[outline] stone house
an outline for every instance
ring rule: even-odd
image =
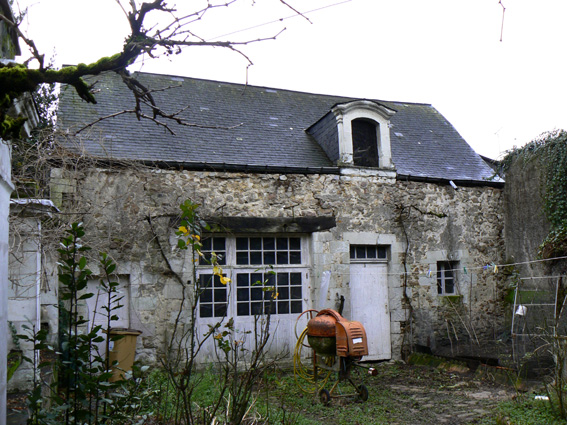
[[[254,316],[266,309],[265,293],[253,283],[266,278],[268,269],[276,273],[270,280],[278,295],[273,307],[271,352],[291,356],[296,340],[296,318],[307,309],[338,308],[344,299],[344,317],[364,323],[369,339],[369,360],[399,358],[418,345],[441,351],[447,347],[468,349],[501,330],[501,277],[482,266],[503,261],[503,183],[432,105],[357,99],[156,74],[137,75],[166,113],[183,119],[180,126],[158,115],[152,120],[135,120],[132,95],[116,74],[97,77],[97,105],[84,104],[71,89],[63,88],[58,115],[59,143],[65,148],[65,158],[51,163],[50,198],[66,218],[73,217],[84,222],[91,247],[109,252],[117,262],[125,297],[118,325],[143,331],[138,341],[138,358],[154,362],[163,351],[181,301],[181,283],[192,280],[193,257],[176,249],[178,206],[188,198],[200,205],[200,215],[216,229],[203,235],[203,251],[221,254],[223,271],[233,282],[204,291],[198,307],[197,325],[201,334],[224,314],[234,318],[238,331],[254,329]],[[210,265],[201,264],[196,268],[202,282],[213,274]],[[203,362],[214,357],[211,345],[202,352]]]

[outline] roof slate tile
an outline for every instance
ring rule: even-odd
[[[169,125],[174,134],[148,120],[137,121],[133,114],[124,114],[98,122],[79,133],[80,144],[92,155],[122,160],[137,160],[195,164],[227,164],[237,168],[249,166],[309,168],[336,167],[318,143],[305,131],[328,113],[334,105],[357,99],[164,75],[140,73],[136,77],[147,87],[156,90],[153,94],[157,104],[170,114],[186,108],[179,116],[193,126]],[[432,105],[382,101],[374,100],[397,112],[391,117],[391,137],[392,159],[399,175],[427,178],[481,182],[491,178],[493,172],[465,141],[447,120]],[[133,95],[115,73],[108,73],[97,77],[97,105],[87,104],[79,98],[71,87],[63,87],[58,112],[58,126],[73,133],[101,117],[132,109],[134,104]]]

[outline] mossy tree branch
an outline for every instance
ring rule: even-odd
[[[130,26],[130,36],[126,38],[122,51],[111,56],[104,57],[93,63],[66,67],[58,70],[44,67],[43,56],[37,49],[33,40],[26,38],[15,22],[0,13],[0,20],[10,27],[14,28],[19,37],[29,47],[32,57],[23,64],[7,63],[0,64],[0,138],[8,139],[18,135],[25,120],[24,117],[8,118],[8,114],[16,99],[26,93],[33,93],[43,84],[61,83],[71,85],[83,100],[93,104],[97,102],[91,87],[83,78],[111,71],[119,74],[134,96],[136,105],[135,109],[138,119],[148,118],[155,121],[157,117],[167,118],[171,116],[176,117],[172,121],[179,122],[177,115],[164,112],[155,102],[150,92],[126,70],[139,56],[146,54],[153,58],[163,55],[180,54],[183,48],[192,46],[219,47],[231,50],[243,56],[250,66],[253,62],[239,49],[247,44],[276,38],[282,31],[270,37],[240,42],[224,41],[207,41],[193,33],[190,28],[191,24],[201,20],[206,13],[212,9],[229,6],[238,0],[229,0],[219,5],[209,1],[200,9],[183,15],[174,8],[168,6],[165,0],[157,0],[139,3],[134,0],[116,0],[125,14]],[[157,13],[166,14],[170,19],[161,19],[157,27],[146,29],[144,25],[149,15]],[[142,113],[141,104],[151,105],[153,117]],[[27,65],[34,58],[39,64],[39,69],[30,69]],[[285,7],[292,8],[283,0],[279,0]]]

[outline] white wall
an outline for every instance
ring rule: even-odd
[[[10,176],[10,153],[9,146],[0,140],[0,425],[5,425],[6,417],[6,384],[7,375],[6,368],[8,334],[7,330],[8,268],[8,251],[9,247],[8,238],[8,225],[9,203],[10,195],[13,189]]]

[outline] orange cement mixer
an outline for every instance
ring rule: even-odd
[[[362,384],[356,385],[351,378],[351,370],[353,366],[366,369],[371,376],[377,374],[375,369],[359,363],[364,355],[368,354],[367,336],[363,325],[359,322],[347,320],[336,311],[331,309],[325,309],[320,311],[310,310],[303,312],[298,319],[305,314],[309,314],[311,317],[305,329],[298,338],[294,355],[294,371],[297,384],[304,391],[310,393],[318,393],[320,401],[326,405],[330,403],[331,398],[344,397],[355,397],[365,402],[368,398],[368,388]],[[338,387],[341,381],[348,381],[355,389],[357,393],[343,393],[339,394]],[[337,373],[338,378],[330,390],[324,389],[333,371]]]

